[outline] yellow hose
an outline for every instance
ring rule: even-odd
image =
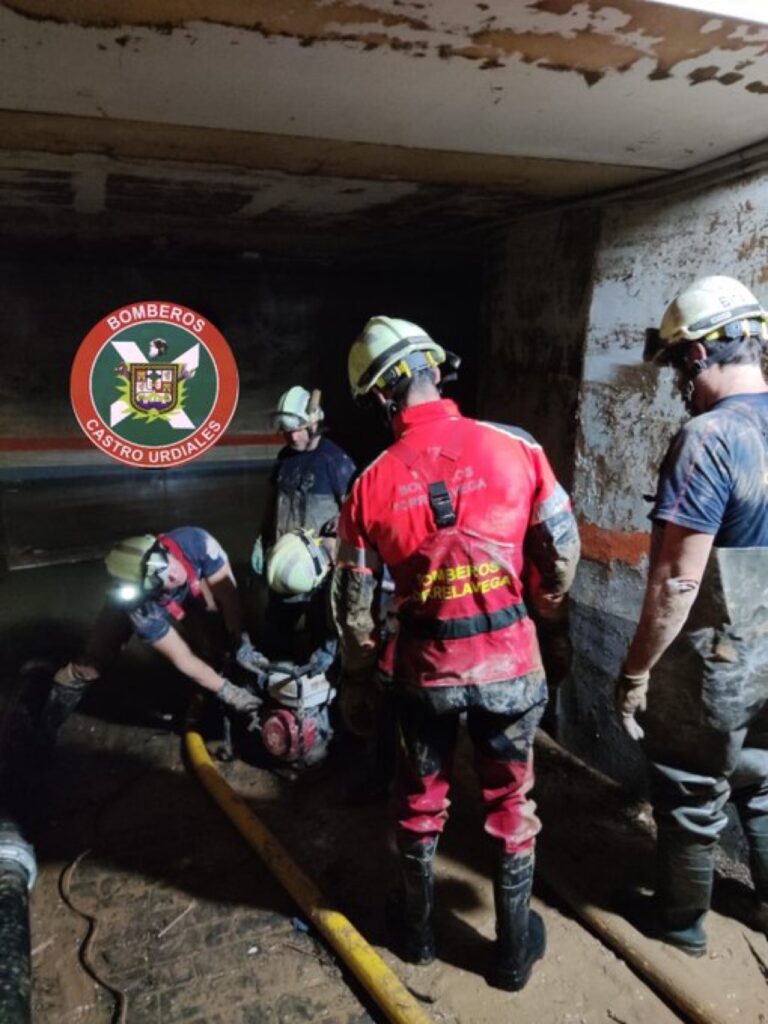
[[[396,1024],[433,1024],[431,1019],[397,977],[345,916],[332,909],[318,888],[294,863],[287,851],[221,776],[210,757],[201,734],[189,729],[185,734],[186,749],[197,776],[216,802],[247,841],[259,855],[315,927],[326,939],[390,1020]]]

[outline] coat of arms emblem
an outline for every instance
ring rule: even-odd
[[[160,412],[167,412],[177,404],[179,369],[178,364],[153,364],[146,363],[130,365],[130,403],[137,412],[147,413],[154,409]]]

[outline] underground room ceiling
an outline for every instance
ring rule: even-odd
[[[622,189],[696,166],[762,141],[768,121],[768,25],[716,13],[718,7],[738,12],[740,3],[700,3],[707,11],[645,0],[358,0],[15,0],[0,5],[0,213],[4,240],[138,244],[153,253],[178,246],[216,247],[254,256],[264,251],[289,257],[351,255],[429,244],[449,247],[482,237],[489,226],[524,210]]]

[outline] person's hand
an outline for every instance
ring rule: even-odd
[[[622,671],[616,680],[614,697],[616,710],[622,727],[631,739],[638,741],[644,737],[644,731],[636,719],[636,714],[646,710],[648,686],[650,675],[648,671],[638,674],[629,674]]]
[[[269,664],[269,659],[262,653],[255,649],[247,632],[243,632],[240,637],[235,654],[235,660],[240,667],[250,672],[257,674],[265,671]]]
[[[245,687],[237,686],[224,677],[222,687],[215,693],[219,700],[228,707],[245,714],[256,712],[261,707],[261,699]]]
[[[318,675],[322,673],[326,673],[332,666],[334,659],[334,654],[323,647],[318,647],[311,655],[307,664],[311,675]]]
[[[253,572],[257,575],[263,575],[264,571],[264,553],[262,537],[259,534],[254,543],[250,561]]]
[[[379,713],[380,699],[380,692],[375,683],[373,669],[360,671],[343,673],[339,681],[339,703],[344,722],[350,732],[362,738],[368,738],[375,735]]]

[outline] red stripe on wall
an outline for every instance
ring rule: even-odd
[[[605,529],[594,524],[583,521],[578,525],[582,544],[582,557],[591,560],[606,563],[613,561],[620,561],[634,566],[638,565],[644,556],[648,554],[650,546],[650,533],[629,532]]]
[[[50,437],[0,438],[0,451],[59,451],[99,449],[84,437]],[[223,446],[275,445],[284,443],[280,435],[252,433],[226,434],[216,443]]]

